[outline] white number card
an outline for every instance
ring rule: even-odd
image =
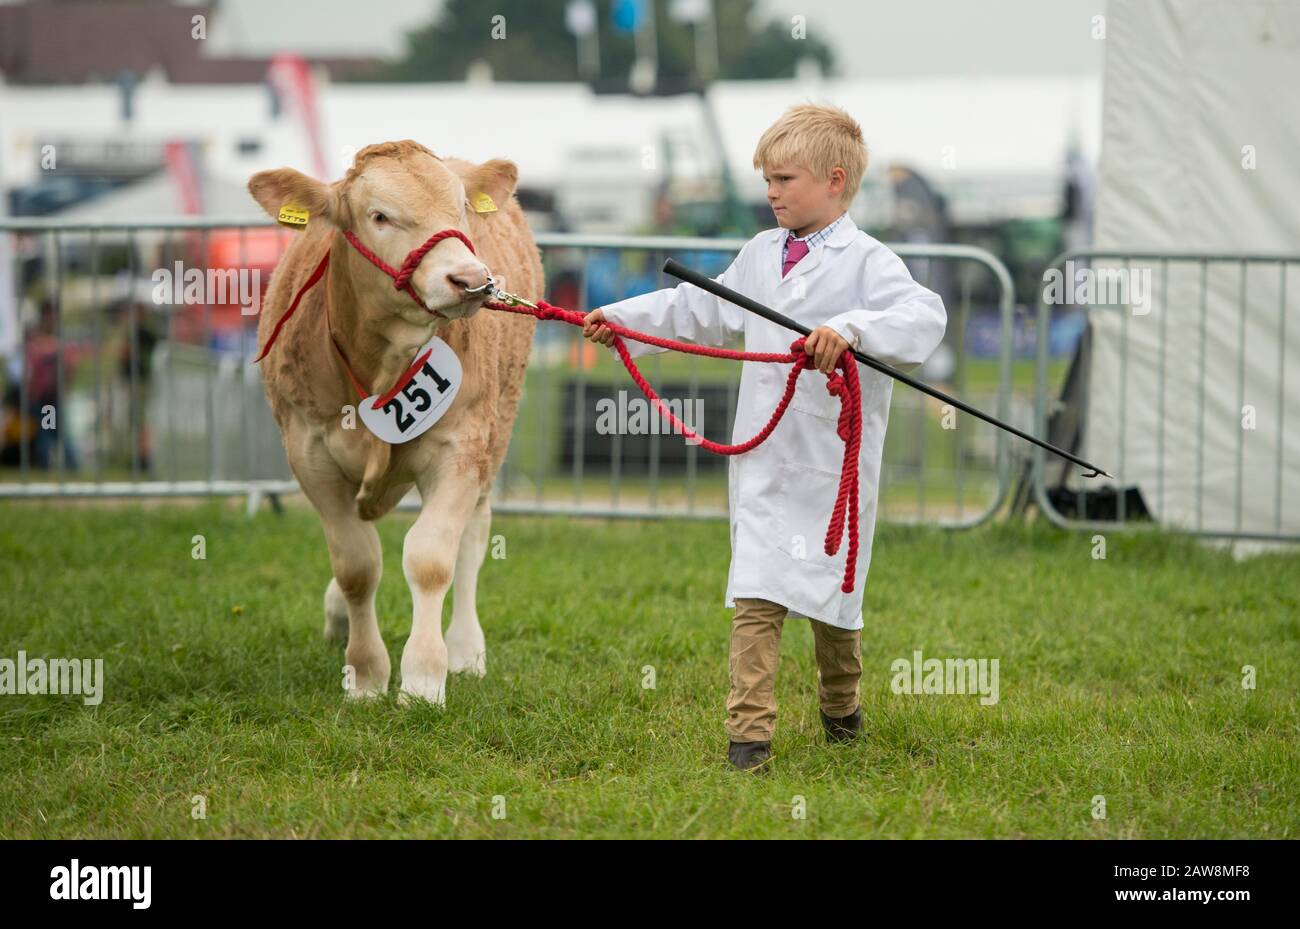
[[[449,345],[439,337],[435,336],[416,353],[416,359],[428,349],[432,352],[407,385],[382,407],[375,409],[374,404],[380,395],[373,395],[360,401],[358,408],[363,423],[378,438],[391,444],[402,444],[422,435],[438,421],[450,406],[461,385],[463,373],[460,361]]]

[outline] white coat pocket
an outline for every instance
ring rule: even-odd
[[[823,418],[838,421],[841,407],[839,398],[829,393],[827,387],[828,377],[815,369],[801,374],[797,383],[795,392],[791,400],[790,408]]]
[[[826,533],[839,488],[840,474],[784,460],[779,467],[778,536],[776,543],[779,550],[813,567],[832,572],[842,572],[848,541],[842,542],[837,556],[827,556],[824,547]]]

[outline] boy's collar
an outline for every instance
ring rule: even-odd
[[[847,211],[838,218],[838,224],[827,239],[822,243],[822,247],[841,247],[849,244],[853,241],[859,230]],[[779,244],[785,241],[785,239],[792,231],[779,226],[774,231],[774,240]]]
[[[858,234],[858,227],[845,212],[827,239],[817,248],[813,249],[811,253],[795,264],[788,274],[784,274],[777,283],[777,287],[787,286],[790,281],[796,280],[818,267],[829,249],[844,247],[854,242]],[[784,236],[788,235],[789,231],[779,227],[771,240],[771,246],[779,253]],[[775,274],[778,263],[772,262],[768,264]]]

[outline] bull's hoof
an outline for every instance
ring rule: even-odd
[[[413,638],[408,641],[404,651],[401,666],[402,685],[398,698],[399,704],[406,705],[416,701],[423,701],[440,706],[444,705],[448,663],[446,645],[441,641],[431,642]]]
[[[386,687],[373,687],[367,688],[355,687],[345,691],[346,698],[349,700],[366,701],[372,701],[380,699],[385,695],[387,691]]]
[[[448,668],[451,673],[465,673],[478,677],[486,676],[486,648],[481,630],[477,628],[462,637],[454,621],[447,634],[446,641],[448,656]]]
[[[404,675],[398,701],[400,705],[408,706],[426,703],[438,706],[445,706],[445,678],[439,679],[431,675],[422,675],[410,676]]]
[[[349,643],[345,656],[346,663],[343,668],[343,688],[350,698],[365,699],[384,695],[387,691],[391,673],[391,663],[381,641],[377,641],[367,646],[365,639]]]
[[[478,652],[464,655],[459,657],[453,653],[449,655],[449,672],[454,674],[462,673],[481,678],[486,675],[486,652]]]

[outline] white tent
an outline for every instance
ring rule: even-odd
[[[1201,268],[1194,262],[1131,261],[1133,271],[1149,270],[1154,293],[1147,314],[1133,313],[1128,306],[1092,308],[1093,339],[1083,457],[1116,474],[1120,487],[1137,486],[1154,517],[1167,525],[1246,534],[1300,535],[1300,316],[1300,264],[1227,262],[1208,265],[1202,295]],[[1103,130],[1096,231],[1097,246],[1117,250],[1300,253],[1300,173],[1294,168],[1300,137],[1292,96],[1300,83],[1300,6],[1257,0],[1224,4],[1208,0],[1111,0],[1107,13]],[[1074,479],[1071,487],[1095,489],[1098,482]]]

